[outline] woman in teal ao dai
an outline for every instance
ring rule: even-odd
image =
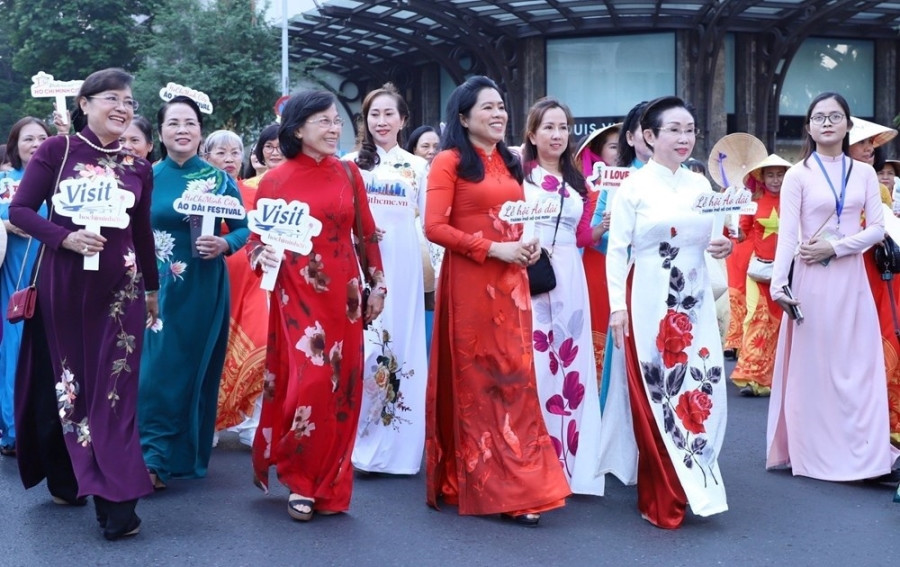
[[[173,203],[188,189],[241,198],[235,182],[224,172],[215,168],[196,155],[201,136],[202,119],[197,104],[185,97],[176,97],[160,109],[157,119],[164,159],[154,166],[154,189],[151,212],[160,278],[160,319],[145,335],[144,353],[142,358],[138,417],[144,459],[156,487],[161,489],[169,478],[200,478],[206,475],[213,442],[218,392],[227,346],[229,319],[229,285],[224,256],[241,249],[249,234],[245,220],[225,219],[230,233],[220,237],[220,223],[216,222],[215,235],[198,236],[194,252],[192,230],[199,235],[199,216],[190,217],[173,209]]]

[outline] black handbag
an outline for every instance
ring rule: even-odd
[[[554,246],[563,208],[563,202],[565,195],[565,185],[561,189],[560,210],[556,220],[554,235],[550,252],[545,248],[541,248],[541,254],[538,260],[533,264],[527,267],[529,282],[530,294],[533,296],[543,294],[555,289],[557,283],[551,260],[552,250]]]
[[[882,279],[890,279],[883,276],[890,274],[896,274],[900,273],[900,246],[894,241],[890,235],[886,234],[884,240],[879,244],[874,247],[874,259],[877,268],[882,275]]]

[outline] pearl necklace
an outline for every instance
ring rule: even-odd
[[[123,148],[120,143],[119,148],[111,148],[107,149],[96,145],[89,140],[79,132],[75,135],[92,148],[98,151],[109,154],[115,154],[121,152]]]

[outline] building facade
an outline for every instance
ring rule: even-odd
[[[607,123],[619,120],[635,103],[666,94],[678,94],[695,107],[700,133],[694,156],[703,159],[718,138],[733,131],[749,132],[780,152],[794,153],[802,136],[803,116],[812,97],[826,90],[841,92],[849,101],[854,115],[889,125],[900,110],[897,68],[900,51],[900,2],[829,0],[710,0],[687,2],[648,0],[398,0],[388,1],[330,0],[290,21],[291,59],[302,68],[305,80],[327,85],[338,94],[346,114],[355,115],[366,92],[389,80],[397,84],[413,111],[411,126],[440,123],[448,93],[472,73],[491,76],[505,93],[510,116],[510,142],[519,143],[527,109],[538,98],[552,94],[568,104],[576,117],[576,137]],[[887,154],[899,154],[893,146]]]

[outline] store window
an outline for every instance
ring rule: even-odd
[[[576,118],[575,137],[579,138],[596,128],[620,120],[637,102],[675,93],[675,33],[660,33],[555,39],[547,39],[546,47],[547,94],[558,98],[569,106]]]
[[[804,42],[793,59],[786,75],[779,103],[779,137],[801,138],[803,121],[809,104],[814,97],[823,92],[830,91],[838,92],[846,98],[854,115],[870,119],[874,114],[874,43],[869,40],[826,38],[809,38]]]

